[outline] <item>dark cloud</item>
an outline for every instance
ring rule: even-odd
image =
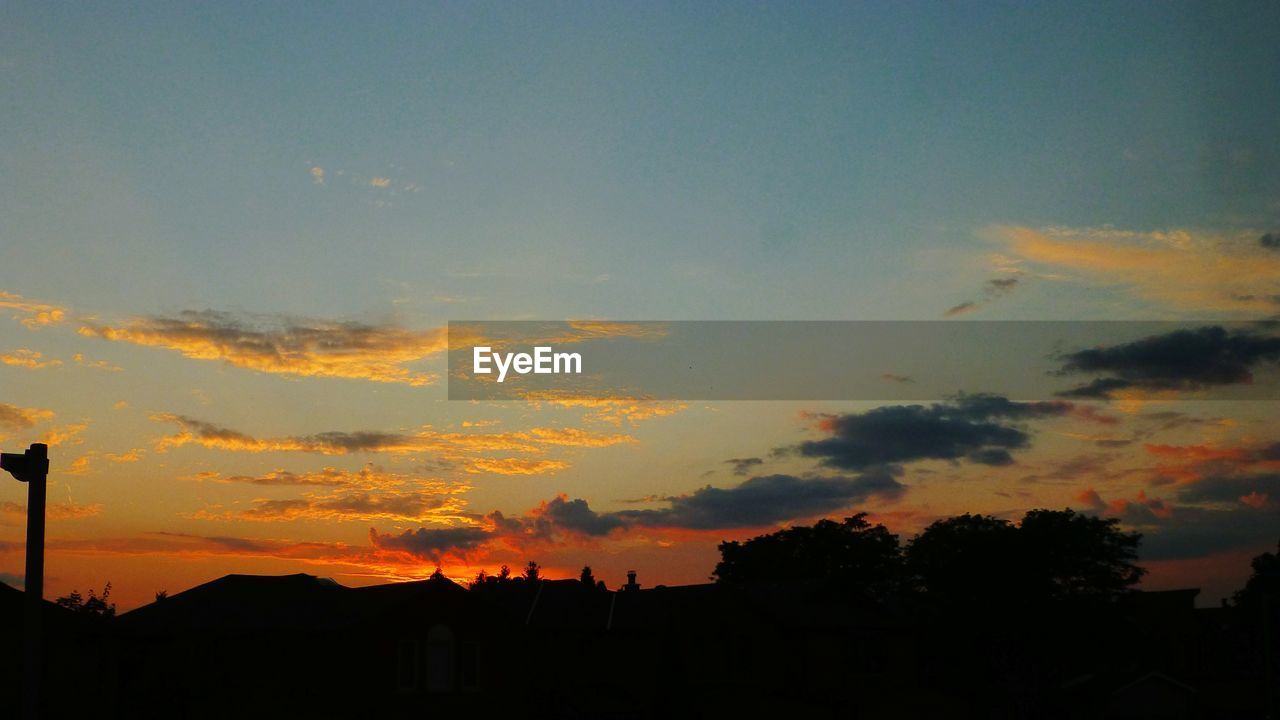
[[[805,442],[785,450],[818,459],[825,466],[849,470],[929,459],[956,460],[966,459],[985,465],[1006,465],[1014,461],[1010,452],[1030,446],[1030,435],[1013,422],[1063,415],[1072,410],[1072,405],[1063,401],[1022,403],[995,395],[965,395],[948,402],[930,405],[886,406],[863,413],[824,417],[819,427],[831,434],[823,439]]]
[[[1211,477],[1184,487],[1175,494],[1176,502],[1140,492],[1136,498],[1105,501],[1092,490],[1084,491],[1077,499],[1095,512],[1120,519],[1124,524],[1144,534],[1140,554],[1143,560],[1173,560],[1206,557],[1225,552],[1274,547],[1280,525],[1280,504],[1266,495],[1280,489],[1280,474],[1269,473],[1252,476]]]
[[[965,301],[950,308],[944,313],[944,317],[952,317],[976,310],[978,307],[977,303],[970,301]]]
[[[950,308],[944,313],[944,317],[952,317],[981,309],[983,304],[997,300],[1012,293],[1020,285],[1020,278],[1016,276],[992,278],[983,284],[982,291],[984,303],[965,301]]]
[[[622,511],[616,514],[632,524],[648,527],[681,528],[702,530],[762,526],[829,513],[875,498],[889,500],[901,497],[907,488],[895,479],[902,471],[898,468],[874,468],[857,476],[817,476],[803,477],[781,474],[754,477],[732,488],[704,487],[688,494],[663,498],[669,507],[659,509]]]
[[[761,465],[763,460],[757,457],[751,457],[747,458],[734,458],[723,461],[727,464],[733,465],[733,474],[743,476],[747,475],[753,467]]]
[[[1176,496],[1182,501],[1192,503],[1242,503],[1247,498],[1255,498],[1258,505],[1280,501],[1280,473],[1262,473],[1260,474],[1213,476],[1203,478],[1181,488]]]
[[[1275,546],[1280,519],[1276,503],[1260,508],[1240,504],[1230,509],[1214,507],[1176,506],[1170,518],[1157,518],[1145,525],[1130,523],[1145,533],[1141,554],[1143,559],[1154,560],[1196,558],[1235,550],[1271,548]]]
[[[1253,368],[1259,364],[1280,362],[1280,336],[1266,335],[1248,330],[1230,330],[1218,325],[1176,331],[1114,346],[1087,349],[1059,356],[1063,363],[1057,374],[1098,374],[1106,376],[1058,394],[1065,397],[1108,398],[1117,390],[1132,389],[1156,391],[1187,390],[1252,382]]]
[[[448,528],[420,528],[405,531],[398,535],[379,534],[373,527],[369,532],[370,542],[376,550],[403,552],[420,559],[433,561],[438,563],[446,553],[464,553],[475,549],[491,538],[491,533],[483,528],[475,527],[452,527]]]
[[[0,572],[0,582],[9,586],[20,589],[24,587],[24,578],[23,576],[5,572]]]
[[[993,299],[1011,293],[1018,285],[1021,280],[1017,277],[1007,277],[1005,278],[996,278],[987,281],[984,286],[984,292],[988,298]]]
[[[1266,233],[1259,238],[1259,243],[1261,247],[1269,249],[1280,249],[1280,233]]]

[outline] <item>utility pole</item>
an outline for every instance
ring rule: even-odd
[[[22,454],[0,453],[0,469],[7,471],[20,481],[28,483],[26,561],[24,584],[24,640],[23,717],[27,720],[38,720],[40,713],[42,658],[42,638],[41,625],[42,613],[44,536],[47,476],[49,467],[46,444],[34,443]]]

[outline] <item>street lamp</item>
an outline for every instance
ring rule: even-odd
[[[49,466],[46,443],[34,443],[23,453],[0,453],[0,469],[7,471],[20,481],[28,484],[26,559],[24,586],[25,603],[24,612],[24,719],[37,720],[40,709],[41,652],[41,610],[43,590],[43,552],[47,477]]]

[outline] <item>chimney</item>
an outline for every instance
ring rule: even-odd
[[[636,591],[640,589],[640,585],[636,583],[637,571],[631,570],[626,573],[628,581],[622,588],[625,591]]]

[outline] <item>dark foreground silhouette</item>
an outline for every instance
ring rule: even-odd
[[[585,568],[579,580],[548,580],[532,562],[523,575],[479,576],[468,589],[438,574],[424,581],[354,588],[309,575],[269,576],[230,575],[117,616],[73,602],[46,603],[46,717],[106,718],[345,717],[718,718],[722,717],[941,718],[1262,718],[1274,711],[1276,687],[1277,560],[1270,552],[1254,561],[1254,575],[1232,604],[1196,610],[1194,589],[1159,592],[1130,591],[1142,571],[1131,563],[1138,539],[1107,522],[1067,512],[1033,511],[1016,526],[997,519],[967,515],[938,522],[902,548],[895,537],[859,516],[724,545],[714,584],[643,588],[632,578],[610,591]],[[20,698],[20,592],[0,585],[4,703]]]

